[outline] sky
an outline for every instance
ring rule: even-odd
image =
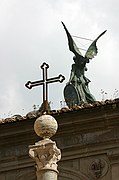
[[[31,81],[42,80],[42,72],[40,67],[44,61],[49,64],[48,74],[49,78],[57,76],[60,74],[64,75],[66,79],[62,84],[57,82],[49,85],[49,99],[52,109],[59,109],[65,106],[63,94],[63,90],[69,79],[72,63],[73,65],[73,53],[69,51],[66,34],[61,23],[63,21],[71,34],[76,36],[88,38],[94,40],[99,34],[105,30],[108,31],[97,41],[98,53],[94,60],[93,58],[87,66],[88,70],[85,75],[91,80],[89,86],[90,90],[97,100],[101,101],[101,100],[118,98],[119,82],[118,84],[119,72],[119,59],[118,55],[119,39],[119,9],[118,11],[119,4],[119,0],[43,0],[2,0],[0,3],[0,83],[0,118],[10,117],[16,114],[24,115],[33,110],[33,104],[38,108],[42,102],[42,87],[36,87],[30,90],[23,85],[29,80]],[[79,48],[83,48],[86,49],[92,42],[79,39],[80,38],[73,38]],[[86,53],[83,50],[82,53]]]

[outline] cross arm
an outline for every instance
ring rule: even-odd
[[[33,81],[35,82],[28,81],[25,85],[28,89],[32,89],[32,87],[39,86],[39,85],[43,85],[43,80],[39,80],[41,81]]]
[[[65,79],[65,77],[64,76],[60,74],[59,76],[52,78],[47,79],[47,83],[59,82],[62,83]]]

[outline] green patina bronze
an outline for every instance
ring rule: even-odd
[[[102,32],[91,44],[86,52],[85,56],[82,56],[82,55],[69,32],[66,27],[64,23],[62,22],[64,28],[66,32],[68,40],[69,50],[73,52],[75,56],[73,57],[74,63],[72,66],[69,82],[66,85],[64,89],[64,97],[67,104],[70,107],[77,105],[83,105],[81,104],[91,103],[95,101],[97,101],[96,100],[92,94],[90,92],[88,85],[90,81],[85,75],[85,71],[87,71],[86,63],[89,63],[89,60],[93,58],[97,55],[97,48],[96,44],[97,40],[107,31]]]

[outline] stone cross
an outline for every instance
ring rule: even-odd
[[[41,80],[35,81],[33,82],[29,81],[24,85],[29,89],[33,89],[31,88],[37,86],[42,85],[43,87],[43,103],[45,107],[44,106],[44,111],[46,110],[47,113],[48,111],[48,84],[51,83],[58,82],[62,83],[65,79],[65,78],[64,76],[60,74],[59,76],[52,78],[48,78],[48,70],[49,66],[48,64],[44,62],[41,66],[41,68],[43,71],[43,79]]]

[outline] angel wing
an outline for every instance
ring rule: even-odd
[[[107,30],[106,30],[100,34],[92,43],[89,47],[85,55],[85,56],[87,59],[91,59],[95,57],[93,56],[96,56],[98,52],[98,50],[96,44],[97,40],[103,35],[104,35]]]
[[[66,32],[68,40],[69,50],[73,52],[76,56],[78,55],[82,56],[81,51],[80,53],[79,49],[75,43],[72,37],[66,27],[64,23],[62,22],[61,22]]]

